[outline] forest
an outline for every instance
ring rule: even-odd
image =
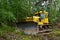
[[[24,18],[26,18],[27,16],[33,16],[34,15],[34,12],[39,11],[39,10],[42,10],[42,7],[40,7],[40,4],[36,6],[35,4],[36,2],[40,2],[41,0],[0,0],[0,40],[44,40],[44,39],[42,39],[42,37],[40,38],[40,36],[31,36],[31,35],[25,35],[24,32],[20,30],[16,27],[16,24],[17,22],[24,21]],[[54,29],[53,32],[55,32],[56,35],[59,36],[59,38],[60,38],[59,34],[60,35],[60,30],[58,29],[58,31],[57,31],[57,28],[55,26],[59,27],[60,28],[60,0],[49,0],[50,1],[50,4],[48,5],[48,9],[46,8],[46,10],[49,12],[49,20],[50,20],[50,23],[53,26],[53,28]],[[55,40],[60,40],[60,39],[57,38],[56,36],[53,35],[53,38],[51,38],[52,35],[48,35],[51,38],[51,40],[54,40],[55,36],[57,39],[55,39]],[[47,38],[46,40],[48,40]],[[19,36],[20,35],[20,36]],[[43,37],[44,38],[44,37]]]

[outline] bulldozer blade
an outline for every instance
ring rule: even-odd
[[[18,24],[17,22],[17,27],[22,30],[23,30],[25,34],[32,34],[32,35],[37,33],[37,28],[36,30],[37,24],[38,23],[30,22],[19,22]]]

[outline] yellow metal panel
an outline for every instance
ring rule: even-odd
[[[45,18],[44,23],[49,23],[48,18]]]
[[[43,25],[43,22],[38,22],[38,25]]]
[[[40,21],[44,23],[45,20],[44,19],[40,19],[42,20]]]
[[[39,21],[39,17],[37,16],[33,16],[33,22],[38,22]]]
[[[33,20],[32,17],[26,17],[26,21],[32,21]]]

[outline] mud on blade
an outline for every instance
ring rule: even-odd
[[[17,27],[22,30],[25,30],[23,31],[27,34],[36,34],[37,31],[36,26],[37,28],[37,23],[31,22],[19,22],[18,24],[17,22]]]

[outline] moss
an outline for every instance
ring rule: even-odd
[[[60,36],[60,30],[53,30],[53,31],[56,36]]]

